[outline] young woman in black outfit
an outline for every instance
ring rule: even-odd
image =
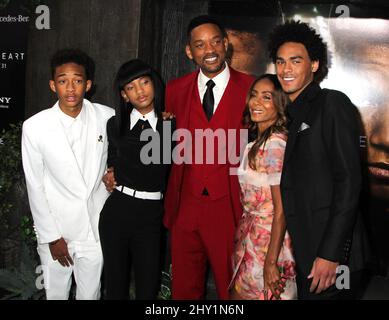
[[[155,299],[158,293],[160,274],[160,258],[163,205],[162,200],[166,182],[168,168],[168,164],[163,164],[163,153],[171,155],[171,138],[165,132],[171,133],[171,122],[162,120],[161,113],[163,109],[164,95],[164,85],[158,74],[148,65],[140,60],[136,59],[125,63],[120,67],[115,80],[115,85],[120,102],[115,109],[116,113],[107,123],[107,133],[109,142],[108,155],[108,166],[114,175],[115,183],[115,188],[105,204],[100,217],[99,228],[104,264],[106,299],[128,299],[131,264],[134,268],[136,295],[136,299]],[[144,146],[152,140],[154,148],[150,153],[141,151]],[[145,129],[151,137],[146,141],[141,141],[140,136]],[[149,155],[154,159],[154,163],[149,164]]]

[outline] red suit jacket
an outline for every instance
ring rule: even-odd
[[[166,97],[165,101],[166,111],[171,112],[176,116],[176,129],[189,128],[189,119],[190,111],[199,100],[199,95],[197,85],[197,80],[199,71],[196,71],[176,79],[169,82],[166,89]],[[238,129],[242,128],[242,116],[245,105],[247,93],[254,79],[255,78],[237,71],[230,67],[230,78],[218,107],[227,110],[228,123],[227,129]],[[175,222],[178,214],[180,201],[184,170],[184,164],[177,164],[173,163],[170,174],[165,197],[165,207],[164,224],[169,230]],[[240,189],[237,177],[236,175],[229,175],[229,195],[234,216],[233,218],[236,225],[242,214],[242,207],[240,201]],[[230,164],[227,156],[227,165],[230,167],[235,167],[239,164]]]

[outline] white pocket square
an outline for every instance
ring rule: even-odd
[[[304,122],[300,125],[300,127],[298,131],[299,132],[303,131],[310,128],[310,126]]]

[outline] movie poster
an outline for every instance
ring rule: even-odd
[[[233,1],[214,1],[210,11],[219,17],[225,24],[231,45],[231,66],[243,72],[256,75],[266,72],[274,73],[274,68],[267,56],[267,38],[273,27],[277,24],[290,19],[299,20],[308,23],[320,33],[328,45],[330,66],[328,77],[321,83],[322,87],[343,91],[359,109],[362,121],[360,143],[363,165],[364,183],[361,198],[361,205],[373,250],[373,259],[371,267],[374,271],[382,275],[387,274],[389,255],[386,245],[386,235],[389,224],[389,96],[387,86],[389,82],[389,21],[379,6],[331,4],[316,2],[301,4],[291,2],[267,1],[260,3]]]

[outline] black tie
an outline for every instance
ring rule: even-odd
[[[213,88],[215,85],[215,83],[211,80],[210,80],[206,83],[207,89],[203,98],[203,108],[205,113],[208,120],[209,122],[211,118],[212,118],[214,106],[214,101]]]
[[[149,123],[148,120],[145,120],[139,119],[132,129],[131,130],[134,135],[139,136],[144,129],[152,128],[151,127]]]

